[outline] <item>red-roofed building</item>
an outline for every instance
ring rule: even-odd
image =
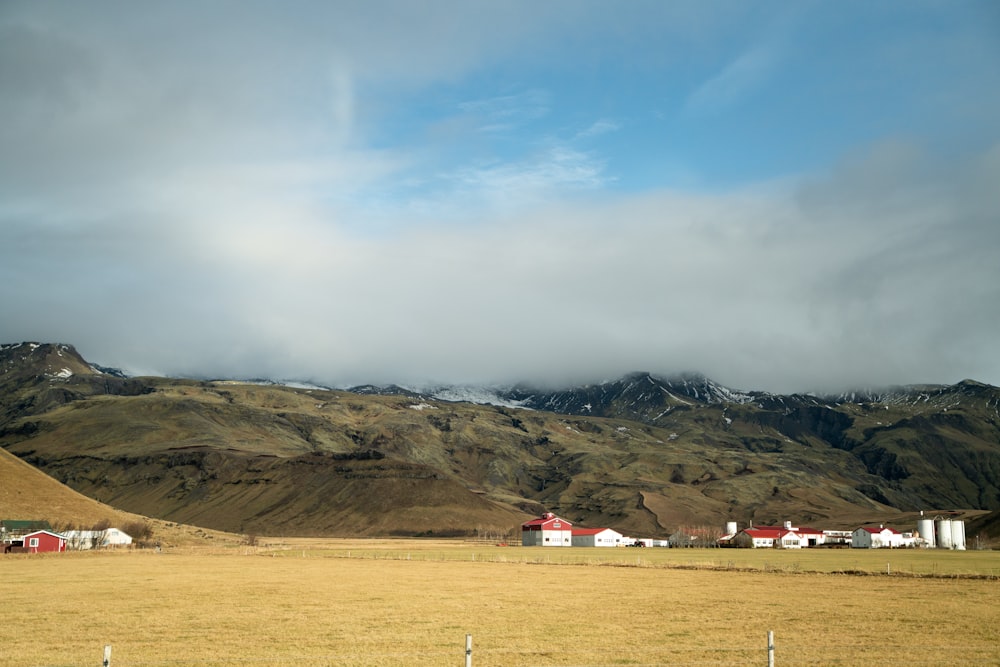
[[[572,546],[572,524],[564,519],[562,519],[551,513],[546,513],[541,517],[522,524],[522,546]]]
[[[572,546],[591,547],[611,547],[622,546],[623,542],[623,536],[618,532],[608,528],[578,528],[572,530]]]
[[[826,542],[826,536],[822,531],[809,527],[797,527],[792,525],[791,521],[785,521],[782,527],[773,526],[751,527],[746,530],[754,531],[749,536],[745,535],[741,538],[740,533],[725,539],[726,545],[731,546],[758,548],[764,547],[797,548],[806,548],[820,545]]]
[[[46,530],[41,530],[24,535],[22,539],[24,549],[30,553],[55,552],[61,552],[66,551],[66,537]]]
[[[851,544],[852,548],[897,548],[903,546],[903,535],[897,531],[881,525],[877,527],[866,526],[855,529],[852,534]]]
[[[786,528],[791,530],[799,536],[802,548],[817,546],[825,543],[826,539],[826,535],[820,530],[809,527],[790,527],[786,525]]]
[[[737,547],[746,548],[802,548],[802,538],[795,532],[786,528],[776,527],[758,527],[756,528],[747,528],[736,534],[732,541]]]

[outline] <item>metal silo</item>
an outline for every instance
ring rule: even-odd
[[[949,519],[938,517],[935,521],[936,547],[944,549],[952,549],[952,521]]]
[[[958,520],[952,520],[951,523],[952,548],[956,550],[966,550],[965,537],[965,532],[964,521]]]
[[[738,531],[738,523],[735,521],[730,521],[726,523],[726,535],[735,535]]]
[[[917,521],[917,530],[919,537],[925,541],[925,546],[929,548],[934,548],[936,545],[934,527],[934,521],[931,519],[926,519],[922,518]]]

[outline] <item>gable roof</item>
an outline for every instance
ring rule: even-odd
[[[576,528],[572,529],[572,536],[584,536],[595,535],[604,532],[608,531],[613,532],[617,534],[617,532],[609,528]]]
[[[887,531],[891,534],[900,534],[899,532],[891,528],[883,527],[862,526],[857,530],[864,530],[872,534],[880,534]]]
[[[759,527],[755,528],[747,528],[742,531],[752,537],[761,538],[769,538],[776,539],[782,537],[787,534],[793,532],[784,528],[776,527]]]
[[[573,523],[552,514],[528,521],[522,524],[522,528],[538,527],[542,527],[555,522],[560,522],[561,524],[559,530],[570,530]]]
[[[33,536],[44,534],[57,538],[61,540],[67,539],[62,535],[46,530],[39,530],[23,535],[24,540]]]
[[[741,532],[745,533],[751,537],[758,539],[773,540],[779,540],[790,535],[795,538],[798,538],[799,534],[793,530],[789,530],[786,528],[777,528],[773,526],[765,526],[761,528],[744,528]]]

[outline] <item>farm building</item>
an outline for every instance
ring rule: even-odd
[[[746,528],[736,534],[732,541],[734,546],[742,548],[802,548],[802,538],[792,530],[778,527],[759,527],[757,528]]]
[[[542,517],[526,522],[522,526],[522,546],[572,546],[572,524],[564,519],[562,519],[551,513],[545,513]]]
[[[24,548],[28,553],[61,552],[66,551],[66,539],[61,535],[45,530],[40,530],[24,535],[22,539]]]
[[[622,546],[623,542],[623,537],[620,533],[608,528],[580,528],[571,530],[572,538],[572,546],[591,547],[611,547]]]
[[[48,521],[42,520],[14,520],[6,519],[0,521],[0,535],[4,540],[18,539],[23,535],[32,532],[43,530],[52,531],[52,528]]]
[[[744,548],[806,548],[820,545],[826,543],[826,536],[824,532],[810,527],[796,527],[789,521],[785,521],[782,527],[772,526],[751,527],[738,532],[733,535],[725,535],[719,542],[721,546],[732,546]]]
[[[808,527],[795,527],[791,529],[799,536],[802,547],[811,547],[821,545],[826,542],[826,535],[823,531]]]
[[[131,545],[133,541],[132,537],[117,528],[110,528],[103,530],[78,530],[64,531],[68,548],[72,550],[83,550]]]
[[[638,538],[624,537],[622,539],[622,546],[633,547],[658,547],[667,548],[673,546],[669,539]]]
[[[893,529],[880,526],[876,527],[859,527],[853,531],[851,543],[852,548],[897,548],[903,546],[903,535]]]
[[[851,531],[831,530],[824,530],[824,544],[831,545],[845,545],[849,546],[851,543],[853,534]]]

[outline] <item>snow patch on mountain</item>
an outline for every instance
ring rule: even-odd
[[[525,400],[514,399],[504,395],[509,389],[501,387],[489,387],[469,385],[454,385],[426,389],[419,393],[424,393],[438,400],[450,402],[463,402],[512,408],[525,408]]]

